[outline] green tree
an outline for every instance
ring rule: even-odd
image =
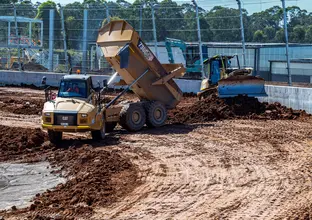
[[[36,18],[38,19],[42,19],[43,21],[43,45],[44,47],[48,47],[49,37],[50,27],[49,29],[50,14],[49,12],[51,8],[55,10],[54,15],[54,40],[55,38],[54,46],[55,48],[59,48],[62,44],[63,45],[61,33],[61,29],[60,16],[58,11],[57,10],[56,5],[53,1],[49,0],[40,5],[38,8],[38,12]]]
[[[253,41],[256,42],[264,42],[265,40],[265,35],[263,31],[261,30],[257,30],[254,34]]]
[[[82,46],[82,42],[81,40],[82,36],[83,22],[83,12],[84,6],[79,2],[75,2],[73,3],[67,4],[63,9],[64,16],[64,20],[66,31],[66,35],[68,44],[68,48],[71,49],[81,50]]]
[[[281,29],[276,32],[275,41],[276,42],[283,43],[281,42],[285,43],[285,36],[284,29]]]
[[[228,8],[220,6],[216,6],[213,8],[208,12],[207,12],[205,17],[213,34],[213,41],[228,41],[226,42],[235,41],[241,41],[240,26],[239,10],[231,8]]]
[[[305,42],[310,43],[312,43],[312,25],[309,25],[306,32],[305,38]]]
[[[273,42],[275,40],[276,30],[272,27],[265,27],[263,31],[266,38],[268,42]]]
[[[304,27],[300,25],[298,25],[294,27],[293,30],[290,35],[290,41],[293,42],[299,43],[303,43],[305,40],[306,31]]]
[[[258,30],[263,30],[270,27],[274,29],[276,31],[275,32],[279,30],[281,25],[281,22],[283,18],[283,13],[282,9],[278,6],[274,6],[270,8],[260,12],[257,12],[253,14],[249,17],[249,23],[247,27],[247,28],[251,33],[254,33]],[[269,35],[267,39],[271,39]],[[271,30],[266,30],[270,31],[271,34]],[[254,39],[249,39],[249,40],[253,40]],[[254,38],[254,34],[253,34],[253,38]]]

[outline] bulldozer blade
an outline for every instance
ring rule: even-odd
[[[252,76],[248,76],[238,75],[236,76],[231,76],[225,79],[220,80],[218,83],[218,95],[220,98],[224,98],[233,97],[241,95],[246,95],[250,97],[260,97],[267,96],[264,86],[264,79],[258,77]]]

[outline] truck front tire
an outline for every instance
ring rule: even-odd
[[[50,142],[54,144],[56,144],[60,142],[61,142],[62,138],[62,132],[50,130],[48,130],[48,134]]]
[[[92,139],[95,140],[101,140],[105,139],[106,127],[104,122],[102,129],[101,130],[97,130],[91,131]]]

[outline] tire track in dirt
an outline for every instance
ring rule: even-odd
[[[220,122],[198,126],[172,126],[166,127],[161,130],[145,131],[135,134],[127,134],[121,137],[122,143],[133,148],[140,148],[148,150],[154,156],[153,160],[141,160],[135,161],[141,169],[144,184],[123,201],[104,209],[98,209],[94,218],[117,219],[205,219],[209,218],[236,219],[281,219],[292,215],[296,216],[295,210],[299,210],[307,204],[312,204],[312,186],[310,169],[312,169],[312,144],[308,142],[311,138],[312,130],[309,122],[287,121],[257,121],[238,120]],[[165,172],[162,167],[166,167]]]

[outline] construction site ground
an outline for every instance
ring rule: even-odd
[[[89,134],[82,133],[74,134],[65,134],[63,143],[57,146],[50,144],[45,133],[40,130],[40,114],[44,99],[43,91],[26,88],[0,87],[0,164],[4,165],[22,163],[48,163],[53,175],[61,176],[67,180],[54,188],[35,194],[28,207],[19,207],[18,204],[0,212],[5,219],[124,219],[312,219],[312,129],[310,116],[300,112],[287,111],[281,107],[267,106],[264,114],[258,116],[252,115],[241,117],[234,114],[224,106],[215,110],[201,111],[205,117],[188,117],[198,104],[191,108],[197,101],[197,97],[185,97],[176,110],[169,112],[169,124],[161,128],[155,129],[146,128],[139,132],[131,133],[117,127],[116,131],[109,133],[105,141],[93,142]],[[137,100],[133,94],[126,94],[123,100]],[[117,93],[112,92],[105,98],[112,99]],[[0,177],[0,195],[2,190],[1,183],[6,182]],[[23,192],[18,192],[19,198]]]

